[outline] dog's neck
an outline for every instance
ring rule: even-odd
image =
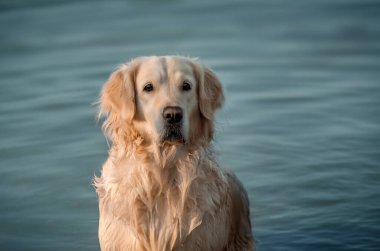
[[[120,160],[122,159],[129,158],[132,153],[135,154],[135,158],[142,160],[151,162],[161,168],[167,168],[174,167],[178,161],[191,155],[198,152],[206,152],[210,154],[209,156],[213,156],[210,141],[210,139],[198,139],[196,143],[191,141],[186,143],[160,142],[148,141],[138,134],[127,133],[123,135],[119,135],[122,140],[113,141],[110,152],[114,159]]]

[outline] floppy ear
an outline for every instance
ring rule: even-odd
[[[208,68],[203,66],[201,69],[201,74],[199,82],[198,92],[199,98],[199,107],[202,115],[208,120],[212,120],[215,110],[219,108],[223,105],[224,101],[224,97],[222,85],[216,75]]]
[[[133,74],[129,66],[125,64],[121,66],[120,65],[119,69],[112,73],[108,80],[105,84],[102,90],[100,98],[100,106],[99,117],[103,115],[108,116],[104,124],[104,128],[107,130],[111,129],[111,130],[115,129],[114,127],[123,122],[130,123],[134,117],[135,111],[135,96]]]

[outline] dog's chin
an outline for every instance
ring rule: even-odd
[[[186,143],[185,137],[184,136],[182,132],[182,128],[179,126],[166,126],[166,127],[163,134],[162,133],[161,142],[162,144],[175,145],[182,145]]]

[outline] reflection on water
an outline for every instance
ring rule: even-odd
[[[223,165],[234,170],[247,187],[253,212],[254,231],[258,240],[258,250],[377,250],[380,245],[380,151],[379,109],[380,105],[380,4],[372,0],[308,1],[243,0],[235,2],[225,1],[188,1],[71,1],[19,0],[0,3],[0,238],[0,250],[97,250],[97,198],[90,181],[106,157],[107,145],[95,120],[96,107],[91,105],[97,98],[100,87],[117,64],[139,55],[164,54],[178,54],[198,57],[214,69],[223,82],[226,92],[227,103],[218,116],[216,145]]]

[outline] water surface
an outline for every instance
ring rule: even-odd
[[[258,241],[258,250],[379,250],[380,244],[380,82],[380,3],[371,0],[311,1],[242,0],[236,1],[81,1],[9,0],[0,2],[0,250],[99,250],[97,235],[98,213],[96,195],[91,183],[107,156],[107,144],[95,120],[96,107],[92,106],[102,85],[117,65],[139,55],[177,54],[198,57],[215,71],[223,83],[227,102],[218,116],[216,146],[221,164],[234,170],[247,188],[251,203],[253,230]]]

